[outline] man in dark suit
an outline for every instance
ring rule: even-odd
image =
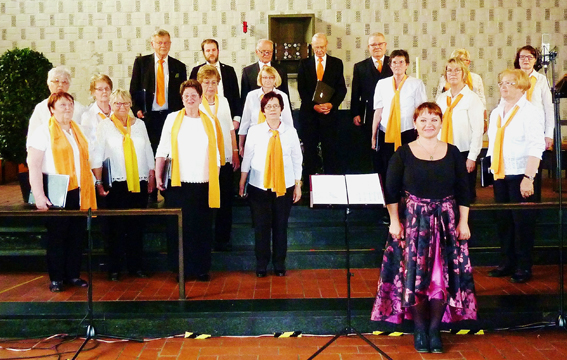
[[[133,113],[139,118],[144,119],[153,151],[156,151],[165,119],[169,113],[182,109],[183,105],[179,90],[181,83],[187,80],[186,65],[176,59],[168,56],[171,45],[170,34],[165,30],[158,30],[152,36],[151,45],[154,50],[154,54],[137,57],[134,61],[130,90],[133,101],[132,108]]]
[[[218,42],[213,39],[206,39],[200,44],[206,61],[207,62],[194,67],[193,68],[190,75],[190,79],[197,79],[197,73],[202,66],[208,64],[216,67],[220,74],[221,78],[220,82],[218,84],[218,94],[225,97],[228,100],[232,118],[235,129],[239,128],[240,119],[242,114],[242,104],[240,99],[240,95],[237,77],[234,68],[228,65],[219,62],[219,51]]]
[[[373,102],[376,85],[379,80],[393,75],[392,71],[389,65],[389,57],[385,56],[387,43],[383,33],[372,33],[368,40],[368,49],[371,56],[364,60],[355,64],[353,74],[351,94],[351,113],[354,125],[360,127],[364,141],[361,150],[362,151],[357,158],[367,162],[371,159],[373,165],[374,171],[377,171],[377,164],[376,151],[371,148],[372,121],[374,112],[373,107]]]
[[[305,182],[309,184],[309,176],[316,173],[321,164],[321,160],[318,155],[318,144],[321,143],[323,172],[327,174],[339,174],[342,170],[338,163],[337,129],[338,125],[337,111],[345,96],[347,91],[343,72],[344,68],[341,60],[327,54],[327,39],[324,34],[318,33],[313,36],[311,45],[315,56],[300,61],[298,72],[298,88],[301,100],[301,105],[299,119],[299,132],[304,148],[304,160],[303,177]],[[312,100],[318,81],[323,82],[335,90],[328,103],[318,104]]]
[[[255,51],[259,61],[257,62],[245,67],[242,72],[241,85],[241,94],[242,104],[244,104],[248,93],[253,90],[258,89],[257,79],[259,71],[263,66],[272,66],[277,70],[282,80],[281,85],[277,88],[287,94],[289,99],[288,80],[287,72],[284,67],[278,65],[271,61],[274,53],[274,45],[272,41],[267,39],[262,39],[258,41]]]

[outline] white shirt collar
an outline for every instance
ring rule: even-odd
[[[287,131],[287,127],[284,123],[284,122],[280,120],[280,125],[277,130],[281,135]],[[268,132],[271,130],[267,122],[267,121],[259,125],[262,126],[263,126],[263,131]]]
[[[157,64],[160,59],[159,58],[157,54],[155,52],[154,55],[154,63]],[[163,59],[165,61],[163,62],[167,64],[168,59],[168,55]]]

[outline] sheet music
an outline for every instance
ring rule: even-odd
[[[374,173],[375,174],[345,175],[347,188],[348,200],[349,204],[377,204],[384,205],[385,202],[378,174]]]
[[[311,204],[328,205],[332,204],[337,205],[348,205],[347,198],[346,187],[344,175],[315,175],[311,177]]]

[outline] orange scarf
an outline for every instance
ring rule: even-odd
[[[220,155],[220,162],[223,167],[226,162],[226,158],[224,146],[224,136],[222,132],[222,128],[219,120],[217,116],[220,105],[218,95],[215,95],[215,113],[213,114],[210,107],[208,101],[204,95],[202,101],[206,111],[213,120],[215,126],[217,138],[217,144]]]
[[[530,76],[529,80],[530,82],[530,87],[527,92],[526,94],[527,100],[531,102],[531,101],[535,87],[537,80],[535,76]]]
[[[279,135],[279,131],[270,129],[272,136],[271,136],[268,144],[264,175],[264,187],[267,189],[271,189],[275,192],[277,197],[285,195],[286,191],[285,180],[285,176],[281,140]]]
[[[443,117],[442,121],[443,119],[441,138],[442,141],[452,144],[454,144],[453,134],[453,130],[452,117],[453,110],[462,98],[464,96],[461,94],[459,94],[453,104],[450,94],[446,97],[447,104],[447,108]]]
[[[401,145],[401,116],[400,93],[401,89],[407,78],[405,74],[398,88],[396,90],[395,77],[392,77],[393,86],[394,92],[394,96],[391,103],[391,107],[385,135],[385,143],[394,143],[394,151]]]
[[[265,114],[261,111],[261,108],[260,108],[258,116],[258,120],[257,124],[260,124],[265,122],[266,120]],[[263,92],[260,97],[260,103],[263,98],[264,96]]]
[[[495,180],[499,179],[503,179],[505,176],[505,168],[503,156],[503,143],[505,130],[520,108],[516,105],[513,109],[509,117],[504,126],[500,126],[502,120],[499,114],[497,121],[497,129],[492,157],[490,169],[493,171]]]
[[[140,193],[140,186],[138,166],[137,156],[134,144],[131,138],[131,119],[128,115],[126,130],[121,121],[113,114],[110,119],[123,137],[123,149],[125,161],[125,166],[128,190],[129,192]]]
[[[217,151],[215,134],[213,126],[211,122],[203,112],[199,111],[200,116],[203,126],[208,138],[209,195],[209,208],[220,208],[220,192],[218,171],[216,159],[217,155]],[[178,112],[171,130],[171,162],[172,166],[171,173],[171,186],[181,187],[179,162],[178,139],[179,131],[185,115],[185,109],[183,109]]]
[[[80,180],[77,178],[74,159],[73,149],[65,134],[57,120],[52,116],[49,120],[49,127],[51,146],[55,167],[57,174],[70,175],[68,191],[76,189],[80,187],[80,209],[85,210],[90,209],[97,210],[96,196],[93,179],[91,172],[89,158],[88,143],[78,126],[74,121],[70,122],[72,133],[79,149],[80,163]]]

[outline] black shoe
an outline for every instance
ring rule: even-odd
[[[84,280],[80,278],[76,278],[68,280],[68,283],[73,286],[86,288],[87,286],[88,288],[88,283]]]
[[[488,276],[491,277],[503,277],[508,276],[514,274],[514,269],[510,267],[508,267],[500,266],[488,272]]]
[[[443,347],[441,338],[440,333],[439,331],[430,331],[429,334],[430,341],[429,342],[429,346],[431,353],[437,353],[435,354],[443,353]]]
[[[119,273],[117,272],[112,272],[114,273],[109,273],[109,280],[115,282],[119,281]]]
[[[256,274],[257,278],[263,278],[267,276],[267,271],[256,271]]]
[[[63,290],[63,282],[61,281],[51,281],[49,288],[51,292],[62,292]]]
[[[511,277],[511,282],[516,283],[524,283],[530,280],[532,276],[532,275],[531,271],[527,270],[516,270],[516,271]]]
[[[147,278],[149,277],[145,272],[141,270],[138,270],[134,272],[130,272],[130,275],[139,278]]]
[[[204,282],[208,282],[212,279],[211,278],[209,274],[205,273],[206,274],[201,274],[196,276],[197,281]]]
[[[286,271],[284,270],[274,270],[274,275],[279,277],[283,277],[286,276]]]
[[[414,346],[416,351],[420,353],[428,353],[430,349],[429,348],[429,342],[427,334],[423,331],[414,331]]]

